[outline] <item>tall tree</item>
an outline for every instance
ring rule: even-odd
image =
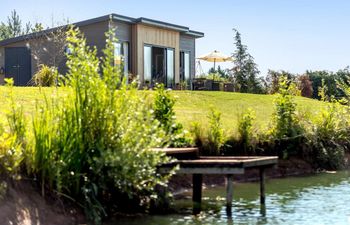
[[[18,36],[22,34],[22,24],[18,14],[17,14],[16,10],[14,10],[11,12],[11,16],[9,16],[7,21],[7,25],[9,29],[9,31],[10,37],[14,37]]]
[[[261,93],[262,89],[258,76],[260,72],[257,67],[257,65],[254,61],[254,58],[248,52],[247,46],[242,44],[241,35],[236,29],[232,29],[235,33],[234,40],[235,38],[235,45],[236,49],[232,55],[234,59],[234,63],[233,74],[236,86],[235,89],[240,92]]]
[[[32,29],[32,26],[30,22],[26,23],[24,27],[23,28],[22,23],[19,16],[16,11],[17,10],[13,10],[10,16],[8,16],[7,21],[7,23],[1,22],[0,27],[0,40],[11,38],[30,33]]]

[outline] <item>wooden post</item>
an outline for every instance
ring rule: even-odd
[[[260,175],[260,201],[261,205],[265,205],[265,168],[263,167],[261,167],[259,171]]]
[[[202,174],[193,174],[193,191],[192,195],[193,205],[193,214],[199,214],[201,210],[202,189]]]
[[[227,176],[227,182],[226,186],[227,190],[226,197],[226,209],[228,217],[231,217],[232,215],[232,208],[233,192],[233,175],[229,174]]]
[[[260,214],[262,217],[266,217],[266,205],[261,204],[260,207]]]

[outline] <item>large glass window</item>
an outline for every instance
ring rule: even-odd
[[[185,52],[184,55],[184,79],[185,81],[189,81],[190,79],[190,54],[187,52]]]
[[[166,76],[167,87],[172,87],[172,86],[174,79],[174,50],[172,49],[166,49],[166,53],[167,57],[166,56],[167,61],[167,65],[166,63],[167,69],[167,78]]]
[[[123,42],[121,43],[117,42],[119,43],[115,43],[114,54],[114,62],[115,66],[118,66],[122,68],[123,75],[127,78],[128,77],[129,69],[129,46],[128,42]]]
[[[151,82],[152,74],[152,47],[148,46],[144,46],[144,81],[147,82],[145,81]]]
[[[122,63],[122,44],[120,43],[115,43],[114,46],[115,46],[114,49],[114,60],[115,66],[120,66]]]
[[[190,52],[182,51],[180,53],[180,80],[181,82],[186,81],[188,85],[189,84],[191,79],[191,65],[190,56]]]
[[[124,42],[123,45],[123,54],[124,58],[123,56],[124,66],[124,77],[126,77],[126,81],[128,82],[129,68],[129,46],[128,42]]]
[[[144,58],[143,60],[144,64],[143,68],[144,78],[144,82],[153,85],[156,83],[164,83],[166,87],[172,87],[174,83],[174,75],[175,71],[174,67],[175,61],[174,62],[175,53],[174,49],[170,48],[155,46],[148,45],[144,45],[144,52],[143,54]]]

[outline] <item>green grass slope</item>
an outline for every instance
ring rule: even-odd
[[[207,116],[211,107],[213,107],[222,113],[222,118],[223,126],[227,132],[235,131],[237,128],[237,121],[238,115],[248,108],[252,108],[256,113],[257,121],[258,125],[266,126],[269,122],[274,108],[273,102],[276,96],[272,95],[264,95],[248,94],[228,92],[194,91],[174,91],[172,92],[176,99],[175,109],[178,120],[188,129],[193,121],[197,121],[203,124],[204,128],[207,128],[208,119]],[[64,94],[64,89],[48,88],[26,87],[14,87],[13,89],[15,101],[24,107],[24,111],[27,115],[31,115],[31,112],[35,110],[35,102],[43,100],[44,93],[47,96],[54,94],[57,89],[59,95]],[[300,97],[296,97],[296,102],[298,106],[298,109],[304,112],[316,113],[325,104],[316,100]],[[8,88],[0,86],[0,121],[5,119],[5,114],[9,107],[6,98],[8,98]]]
[[[226,132],[235,131],[237,127],[238,116],[248,108],[252,108],[256,113],[256,121],[259,126],[264,126],[268,124],[274,109],[274,103],[275,95],[265,95],[249,94],[229,92],[190,91],[173,91],[177,99],[177,102],[175,106],[177,117],[184,125],[187,129],[192,121],[197,121],[203,124],[205,129],[208,120],[207,116],[211,107],[213,107],[222,113],[222,122]],[[321,109],[325,104],[319,101],[302,97],[296,97],[297,108],[302,112],[315,113]]]

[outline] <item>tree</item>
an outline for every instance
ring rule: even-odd
[[[298,76],[298,89],[300,90],[301,94],[301,96],[311,98],[313,94],[312,82],[310,80],[308,76],[309,75],[300,75],[302,76]]]
[[[310,70],[306,71],[306,75],[309,76],[310,80],[312,83],[313,93],[312,98],[319,99],[320,99],[320,97],[318,91],[321,86],[322,88],[322,80],[327,90],[325,94],[328,96],[340,97],[343,96],[343,92],[337,87],[337,81],[339,80],[338,73],[341,74],[345,71],[339,71],[335,73],[328,71],[322,70],[324,71],[308,71]]]
[[[295,82],[296,76],[296,75],[289,72],[283,70],[279,71],[272,70],[268,70],[267,77],[266,75],[267,87],[267,92],[270,94],[274,94],[278,92],[279,90],[279,81],[282,76],[285,76],[288,82],[288,86],[290,82]]]
[[[248,53],[247,46],[242,44],[241,35],[236,29],[232,29],[235,33],[235,45],[236,49],[232,56],[234,59],[234,68],[232,69],[236,87],[234,88],[240,92],[258,93],[262,93],[262,87],[259,81],[258,76],[260,72],[257,67],[257,65],[254,61],[254,58]]]
[[[26,23],[24,28],[23,26],[22,28],[22,23],[19,16],[16,11],[17,10],[13,10],[11,13],[11,14],[7,19],[7,23],[1,22],[0,27],[0,40],[11,38],[30,33],[32,29],[32,26],[30,22]]]
[[[6,39],[10,37],[9,29],[8,29],[7,25],[6,25],[2,22],[0,25],[0,40],[2,40]]]
[[[228,72],[227,69],[221,69],[220,65],[216,68],[218,69],[214,69],[214,67],[211,67],[208,72],[208,74],[210,74],[217,73],[221,78],[225,78],[225,79],[229,78]]]
[[[66,58],[65,53],[67,48],[66,35],[67,26],[60,26],[56,28],[48,31],[37,33],[33,33],[27,36],[27,42],[32,54],[35,61],[36,67],[39,68],[43,65],[47,65],[47,66],[56,68],[63,66],[63,63]],[[42,31],[42,24],[38,23],[37,22],[33,29],[33,30],[38,31]]]
[[[35,23],[35,25],[31,28],[31,32],[33,33],[42,31],[43,29],[44,31],[44,28],[42,24],[43,23],[37,23],[39,22]]]

